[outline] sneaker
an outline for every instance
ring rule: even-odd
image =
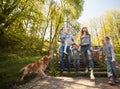
[[[108,83],[111,85],[115,85],[114,79],[111,77],[110,76]]]
[[[88,73],[88,68],[86,68],[85,71],[85,73]]]
[[[91,80],[95,80],[95,78],[93,70],[91,70],[90,73],[90,78]]]
[[[69,54],[65,51],[64,52],[65,54]]]
[[[114,82],[117,83],[119,83],[119,79],[118,78],[114,78]]]

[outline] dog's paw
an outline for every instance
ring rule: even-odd
[[[42,78],[43,79],[44,79],[48,77],[49,76],[45,75],[40,77]]]
[[[49,76],[45,75],[44,78],[47,78]]]

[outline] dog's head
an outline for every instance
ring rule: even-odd
[[[45,63],[46,63],[50,60],[52,59],[52,55],[49,56],[47,55],[43,57],[44,64]]]

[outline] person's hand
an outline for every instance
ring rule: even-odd
[[[62,44],[64,44],[64,40],[62,40]]]
[[[89,48],[93,51],[93,47]]]
[[[115,62],[115,59],[110,60],[113,62]]]

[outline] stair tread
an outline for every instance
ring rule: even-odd
[[[107,71],[107,69],[105,68],[94,68],[94,71]],[[84,71],[86,69],[84,68],[79,68],[80,71]],[[70,68],[71,71],[74,71],[76,69],[74,68]],[[67,70],[67,68],[64,68],[64,70]],[[61,70],[59,67],[58,70]],[[90,71],[90,68],[89,69]]]
[[[107,72],[94,72],[94,74],[107,74]],[[90,73],[89,71],[88,73],[79,71],[78,74],[83,74],[81,73],[86,74]],[[77,73],[74,71],[70,71],[71,74],[72,73]],[[62,72],[65,73],[70,73],[66,71],[65,71]]]
[[[107,69],[105,68],[93,68],[96,69]],[[84,68],[79,68],[82,69],[86,69]],[[68,68],[63,68],[66,69]],[[75,68],[70,68],[73,69]],[[88,69],[90,69],[89,67]]]

